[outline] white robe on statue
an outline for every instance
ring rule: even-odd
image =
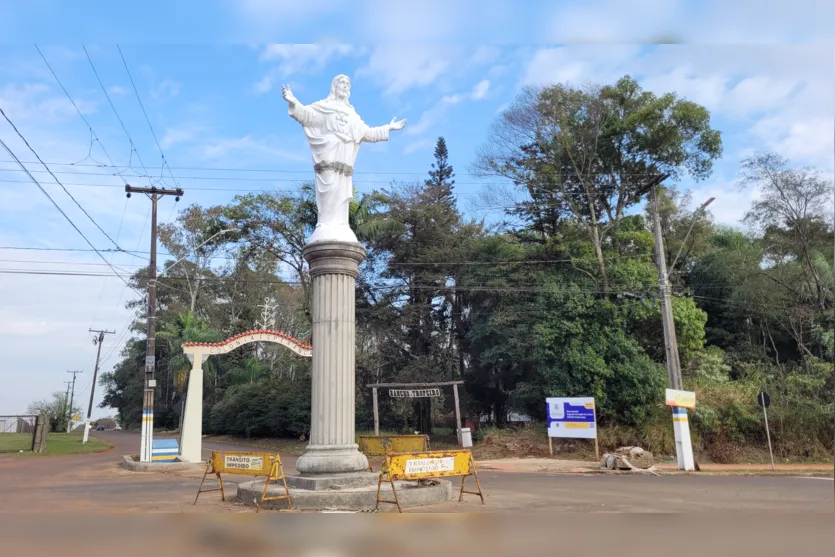
[[[349,224],[349,205],[352,199],[352,183],[353,167],[362,142],[376,142],[388,140],[389,126],[369,127],[360,117],[349,103],[332,98],[327,98],[306,106],[297,102],[288,108],[289,115],[301,124],[310,146],[315,170],[316,202],[318,215],[316,228],[308,242],[331,240],[358,242]]]

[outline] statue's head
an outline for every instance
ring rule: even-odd
[[[336,99],[347,103],[350,96],[350,90],[351,84],[350,79],[347,75],[341,74],[333,78],[330,91],[329,98]]]

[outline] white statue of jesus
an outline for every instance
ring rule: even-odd
[[[345,75],[338,75],[332,80],[330,92],[327,98],[306,106],[297,100],[288,86],[282,85],[283,98],[288,102],[288,114],[301,124],[311,150],[315,173],[316,205],[318,214],[316,228],[307,243],[325,240],[352,242],[357,243],[357,239],[349,224],[349,207],[352,197],[352,182],[353,168],[361,142],[376,142],[388,140],[390,130],[401,130],[408,120],[392,120],[389,124],[371,128],[362,120],[348,100],[350,95],[350,79]]]

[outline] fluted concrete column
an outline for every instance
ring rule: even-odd
[[[304,246],[303,255],[309,264],[312,286],[312,396],[310,442],[305,452],[297,461],[296,469],[302,475],[345,473],[367,470],[368,462],[355,443],[355,286],[359,265],[365,258],[367,251],[358,243],[331,241],[320,241]]]

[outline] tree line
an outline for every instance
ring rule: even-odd
[[[758,188],[759,194],[738,226],[717,225],[708,211],[691,211],[692,194],[676,187],[682,176],[704,181],[723,152],[721,133],[711,127],[709,110],[672,93],[656,95],[626,76],[611,85],[575,87],[560,84],[526,89],[497,117],[470,170],[488,182],[470,215],[498,208],[504,217],[493,223],[464,214],[456,204],[454,173],[444,138],[439,138],[426,179],[356,195],[350,209],[350,224],[369,252],[357,283],[357,428],[371,429],[370,383],[464,380],[463,411],[476,423],[483,415],[502,428],[511,410],[544,420],[546,396],[595,396],[601,428],[614,440],[672,452],[669,409],[663,405],[667,378],[650,207],[640,208],[660,176],[659,209],[685,388],[697,392],[698,406],[691,420],[696,446],[717,458],[729,459],[745,445],[764,441],[755,393],[769,391],[777,454],[812,457],[831,451],[833,416],[833,184],[815,169],[797,167],[778,153],[756,153],[740,166],[740,187]],[[310,333],[310,280],[301,250],[316,221],[313,185],[305,182],[294,192],[251,193],[214,207],[191,206],[160,230],[160,243],[171,256],[158,283],[157,333],[158,397],[154,416],[159,427],[176,428],[190,366],[180,347],[186,341],[216,341],[257,326],[267,299],[275,301],[273,328],[307,341]],[[249,345],[205,363],[204,431],[245,436],[298,436],[307,434],[310,408],[310,363],[271,345]],[[137,298],[135,331],[113,371],[103,374],[104,406],[117,407],[123,428],[140,424],[146,301]],[[382,429],[426,432],[450,419],[451,396],[433,402],[382,398],[379,405]],[[131,278],[136,290],[148,289],[146,268]]]

